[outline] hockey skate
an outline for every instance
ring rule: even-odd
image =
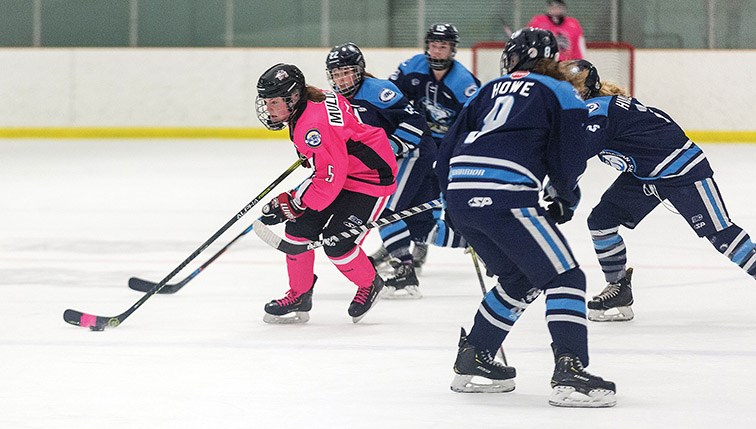
[[[367,312],[377,304],[379,294],[384,287],[384,283],[380,276],[377,273],[371,285],[368,287],[359,288],[355,296],[348,309],[348,314],[352,317],[353,323],[357,323],[365,316]]]
[[[421,299],[422,295],[419,289],[419,282],[415,273],[415,269],[412,262],[408,261],[395,267],[394,276],[386,280],[382,298],[389,299]]]
[[[313,285],[310,290],[300,295],[295,295],[293,291],[289,290],[284,298],[272,301],[265,305],[265,313],[263,321],[270,324],[301,324],[306,323],[309,319],[309,312],[312,307],[312,297],[315,283],[318,277],[314,275]]]
[[[509,392],[515,389],[515,381],[516,371],[514,367],[505,366],[495,360],[488,350],[478,350],[468,343],[466,331],[462,327],[458,347],[458,354],[454,366],[455,375],[450,387],[452,391],[463,393],[494,393]]]
[[[428,243],[414,242],[414,246],[412,252],[414,270],[418,274],[422,274],[422,268],[425,263],[427,258],[428,248],[429,247]]]
[[[551,379],[552,393],[549,399],[549,404],[558,407],[576,407],[589,408],[612,407],[616,404],[616,388],[614,383],[593,375],[584,370],[582,363],[577,356],[567,353],[556,357],[555,369]]]
[[[634,319],[634,313],[631,307],[633,303],[631,280],[633,269],[628,268],[624,277],[617,282],[608,284],[601,294],[594,297],[586,304],[589,310],[587,318],[592,321],[602,322],[609,321],[628,321]]]

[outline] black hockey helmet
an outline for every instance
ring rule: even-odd
[[[591,63],[589,61],[580,59],[581,60],[574,60],[570,61],[566,64],[570,73],[575,75],[587,69],[588,73],[584,82],[587,90],[587,94],[582,94],[585,99],[593,98],[599,95],[599,92],[602,86],[598,72],[595,66]]]
[[[501,58],[501,63],[502,75],[516,71],[527,70],[531,70],[538,61],[542,58],[551,59],[558,62],[558,48],[555,36],[548,30],[530,27],[521,29],[513,33],[507,42]]]
[[[293,65],[287,64],[279,63],[266,70],[260,77],[257,84],[256,110],[258,118],[268,129],[275,130],[280,130],[286,127],[285,121],[281,121],[277,122],[272,120],[265,103],[265,99],[280,97],[286,102],[289,112],[293,114],[299,109],[303,108],[306,102],[305,91],[306,85],[304,76],[300,69]]]
[[[346,97],[350,97],[356,93],[362,83],[365,66],[365,62],[364,57],[358,46],[353,41],[333,47],[329,53],[326,60],[326,68],[327,78],[334,91],[343,95]],[[335,77],[333,73],[338,69]]]
[[[425,40],[425,55],[431,69],[436,70],[444,70],[450,67],[456,53],[456,47],[460,39],[458,30],[452,23],[436,23],[431,26],[426,33]],[[431,59],[429,52],[429,43],[433,41],[443,41],[451,43],[451,53],[449,57],[445,59]]]

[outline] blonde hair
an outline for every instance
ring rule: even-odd
[[[532,72],[548,76],[553,78],[559,80],[563,81],[568,80],[569,75],[560,65],[561,63],[548,58],[542,58],[537,61],[531,70]]]
[[[590,91],[585,82],[589,72],[588,70],[581,70],[580,72],[573,74],[570,69],[571,67],[568,61],[560,64],[560,68],[565,76],[567,81],[571,83],[575,89],[579,92],[585,100],[590,93]],[[631,96],[627,90],[617,84],[610,81],[601,81],[601,87],[597,96],[610,96],[619,95],[627,97]]]
[[[608,81],[606,82],[602,82],[602,86],[599,91],[599,96],[608,96],[619,95],[627,97],[631,97],[630,93],[624,88],[612,82]]]

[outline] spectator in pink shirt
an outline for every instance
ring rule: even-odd
[[[534,16],[526,26],[545,29],[550,31],[556,36],[560,54],[559,58],[561,61],[579,59],[583,59],[586,51],[585,41],[582,28],[578,20],[575,18],[567,16],[567,7],[564,1],[560,0],[547,0],[547,14]]]

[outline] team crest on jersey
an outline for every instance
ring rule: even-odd
[[[305,135],[305,143],[309,146],[314,148],[319,146],[322,142],[322,138],[320,132],[316,129],[310,129]]]
[[[388,88],[384,88],[381,92],[379,96],[379,99],[383,102],[387,102],[395,98],[397,94],[396,93],[396,92]]]
[[[615,151],[607,150],[602,150],[598,156],[601,161],[610,166],[621,172],[635,172],[635,164],[632,158]]]
[[[527,71],[516,71],[512,73],[511,72],[510,77],[512,79],[519,79],[529,75],[529,72]]]
[[[477,90],[478,89],[476,85],[470,85],[465,89],[464,93],[467,98],[471,97]]]

